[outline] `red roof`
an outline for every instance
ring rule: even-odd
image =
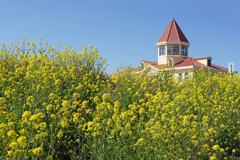
[[[195,66],[199,67],[203,66],[204,67],[210,67],[208,66],[207,66],[201,63],[194,60],[194,58],[190,57],[186,58],[185,57],[184,61],[183,61],[180,63],[176,65],[174,65],[174,68],[177,67],[191,66]]]
[[[158,63],[158,61],[154,62],[148,61],[141,61],[140,63],[144,62],[145,63]]]
[[[200,59],[201,58],[197,58],[195,59],[191,57],[187,57],[189,58],[185,58],[184,61],[183,61],[180,63],[173,66],[173,68],[179,67],[190,66],[201,67],[213,69],[225,70],[229,70],[226,68],[222,67],[212,64],[210,65],[212,66],[208,66],[196,61],[196,59]]]
[[[208,57],[194,58],[194,60],[196,60],[209,59],[209,58],[212,59],[209,55]]]
[[[184,58],[172,57],[170,57],[170,58],[178,60],[184,60]]]
[[[159,40],[158,43],[160,42],[169,41],[180,41],[189,43],[187,39],[181,30],[174,18],[173,18],[163,34]]]
[[[189,66],[198,67],[202,67],[206,68],[215,69],[223,70],[227,71],[229,69],[220,66],[214,65],[216,64],[211,64],[211,66],[208,66],[201,63],[197,61],[196,60],[196,59],[200,59],[201,58],[197,58],[187,57],[189,58],[181,59],[183,60],[179,63],[173,66],[173,68],[184,67]],[[166,66],[166,64],[161,65],[157,65],[156,62],[152,62],[150,65],[156,68],[160,69],[161,67],[166,68],[171,68],[168,66]],[[136,68],[132,70],[137,70],[137,68]],[[179,59],[181,58],[177,58],[175,59]]]

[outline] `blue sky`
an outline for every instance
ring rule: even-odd
[[[39,1],[27,0],[10,0],[1,2],[1,8],[0,43],[4,42],[7,46],[11,43],[20,42],[23,37],[29,42],[39,43],[40,36],[52,46],[57,47],[57,43],[61,43],[61,50],[66,46],[71,45],[77,52],[82,52],[84,45],[88,46],[90,44],[98,49],[99,54],[106,59],[108,64],[107,71],[110,72],[116,71],[116,67],[122,62],[129,63],[136,68],[141,60],[152,61],[157,61],[157,49],[156,44],[173,17],[180,27],[190,43],[189,52],[189,56],[195,58],[209,56],[213,58],[212,63],[227,68],[229,62],[234,62],[236,71],[240,72],[240,64],[238,63],[240,59],[240,0],[148,0],[50,0],[43,0]]]

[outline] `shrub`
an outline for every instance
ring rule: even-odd
[[[205,73],[202,69],[198,70],[192,79],[185,79],[180,82],[176,82],[171,71],[159,71],[157,75],[147,76],[146,72],[137,74],[128,67],[110,76],[105,73],[105,60],[97,54],[97,49],[90,46],[84,48],[82,53],[77,53],[70,46],[61,51],[54,48],[45,43],[45,47],[36,48],[35,44],[31,41],[26,48],[24,40],[21,47],[14,45],[7,47],[3,44],[0,53],[0,150],[0,159],[126,159],[208,159],[239,158],[240,150],[239,140],[240,136],[239,129],[240,122],[239,111],[240,79],[238,75],[232,76],[220,73],[211,77],[211,73]]]

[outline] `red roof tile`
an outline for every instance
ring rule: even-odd
[[[216,64],[211,64],[211,67],[214,68],[228,71],[228,69],[220,66],[214,65]]]
[[[174,67],[172,68],[185,67],[189,66],[198,67],[202,67],[206,68],[215,69],[223,70],[227,71],[229,69],[220,66],[214,65],[216,64],[211,64],[211,66],[208,66],[201,63],[195,60],[208,58],[210,57],[194,58],[190,57],[182,59],[183,58],[179,58],[171,57],[174,59],[179,59],[184,61],[180,62],[177,64],[171,67]],[[156,68],[161,69],[162,66],[165,70],[167,68],[171,68],[170,66],[166,66],[166,64],[159,65],[155,62],[143,61],[141,62],[149,62],[151,66],[155,67]],[[136,68],[132,70],[138,71],[142,71],[138,69],[140,69],[141,68]]]
[[[213,64],[210,65],[212,66],[208,66],[196,61],[196,59],[200,59],[201,58],[197,58],[195,59],[191,57],[187,57],[189,58],[185,58],[183,62],[182,60],[182,62],[178,64],[173,66],[173,68],[180,67],[190,66],[201,67],[213,69],[225,70],[229,70],[223,67],[218,66]]]
[[[159,64],[152,64],[153,67],[160,69],[163,67],[165,69],[166,68],[170,68],[170,67],[166,65],[168,64],[157,65]]]
[[[206,57],[194,58],[194,60],[198,60],[211,58],[212,59],[209,55],[208,57]]]
[[[158,43],[160,42],[169,41],[180,41],[189,43],[187,39],[180,28],[176,22],[174,18],[173,18],[163,34],[159,40]]]
[[[141,67],[136,67],[138,68],[134,68],[131,70],[136,71],[143,71],[139,68]]]
[[[154,62],[148,61],[141,61],[140,63],[144,62],[147,63],[158,63],[158,61]]]

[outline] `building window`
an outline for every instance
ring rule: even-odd
[[[179,81],[181,81],[183,77],[182,73],[179,73]]]
[[[167,46],[168,48],[168,55],[179,55],[179,45],[169,45]]]
[[[169,66],[172,66],[173,64],[173,60],[171,59],[169,59]]]
[[[141,63],[141,70],[145,69],[144,68],[144,63]]]
[[[159,55],[165,55],[165,45],[161,46],[160,45],[160,50]]]
[[[207,62],[207,66],[211,66],[211,59],[208,59]]]
[[[184,78],[186,79],[190,78],[188,76],[188,73],[186,71]]]
[[[181,47],[181,55],[183,55],[187,56],[187,46],[183,45]]]

